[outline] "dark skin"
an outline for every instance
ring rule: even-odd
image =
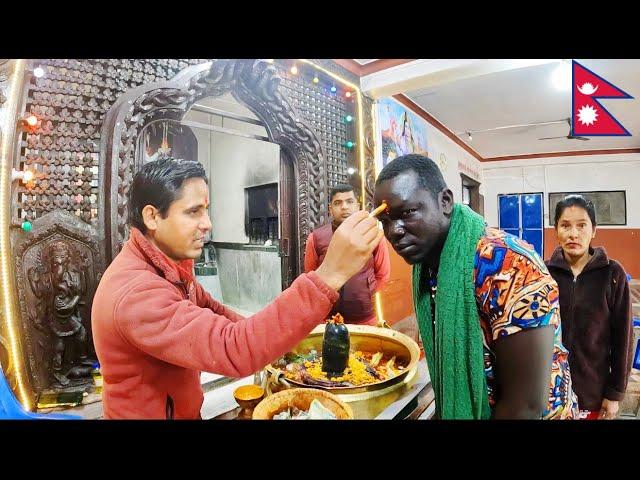
[[[389,206],[387,211],[377,215],[383,226],[385,235],[397,253],[409,264],[422,263],[436,273],[439,266],[440,256],[448,235],[454,202],[452,190],[445,188],[435,195],[419,186],[416,172],[409,170],[377,185],[373,202],[377,208],[384,200]],[[495,374],[497,393],[493,419],[539,419],[547,403],[552,360],[554,331],[551,325],[524,331],[498,339],[495,343]]]
[[[496,340],[494,350],[496,356],[495,373],[498,393],[493,419],[540,419],[548,401],[550,376],[553,353],[553,344],[554,332],[552,326],[545,326],[526,330]]]

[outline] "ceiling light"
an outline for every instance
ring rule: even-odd
[[[567,91],[571,90],[572,80],[572,70],[571,65],[566,61],[562,61],[556,68],[552,73],[552,82],[555,88],[561,91]]]

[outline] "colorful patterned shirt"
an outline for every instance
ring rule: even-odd
[[[513,334],[525,329],[553,325],[555,330],[553,355],[548,404],[543,414],[543,419],[569,419],[577,417],[577,398],[572,390],[568,359],[568,350],[562,345],[558,288],[543,262],[533,248],[521,239],[497,229],[487,227],[484,236],[479,239],[474,262],[474,272],[475,290],[484,343],[484,357],[490,405],[493,410],[497,395],[494,374],[495,353],[493,347],[498,338]]]

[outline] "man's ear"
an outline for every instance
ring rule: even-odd
[[[146,205],[141,211],[143,221],[148,231],[154,231],[158,229],[158,224],[159,212],[157,208],[151,205]]]
[[[452,191],[447,188],[441,191],[439,195],[439,201],[443,211],[444,215],[451,215],[454,203],[454,199]]]

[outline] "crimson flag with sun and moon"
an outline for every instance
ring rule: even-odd
[[[606,109],[597,99],[610,98],[631,99],[631,96],[606,80],[577,62],[573,60],[572,111],[572,117],[573,135],[588,136],[627,136],[631,135]]]

